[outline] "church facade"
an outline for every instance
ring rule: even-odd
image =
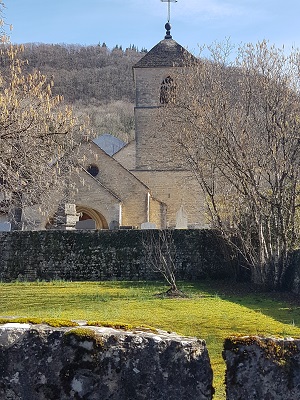
[[[206,226],[203,196],[194,175],[182,167],[180,154],[167,123],[158,123],[159,110],[172,94],[172,86],[175,69],[184,68],[184,62],[187,51],[168,35],[148,52],[133,68],[136,98],[135,105],[135,140],[109,154],[92,142],[86,145],[82,152],[84,161],[79,174],[68,178],[77,189],[72,201],[73,205],[63,207],[64,218],[60,224],[60,228],[71,229],[77,224],[78,229],[157,228],[202,228]],[[36,209],[31,211],[30,223],[24,223],[24,229],[57,229],[56,217],[59,213],[53,208],[53,215],[40,215]]]

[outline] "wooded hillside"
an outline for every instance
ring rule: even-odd
[[[77,114],[87,113],[90,117],[92,127],[96,134],[111,133],[126,141],[132,139],[134,124],[133,120],[134,90],[132,67],[144,54],[132,46],[124,51],[117,46],[111,50],[107,48],[105,44],[101,45],[89,46],[58,44],[41,44],[32,43],[24,45],[24,51],[22,57],[28,61],[27,73],[36,68],[48,77],[52,77],[54,81],[53,93],[63,95],[66,102],[72,104]]]

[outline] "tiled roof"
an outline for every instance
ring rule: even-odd
[[[175,41],[172,39],[164,39],[155,46],[141,59],[134,65],[134,68],[164,67],[181,66],[185,66],[188,58],[193,57],[190,53]]]

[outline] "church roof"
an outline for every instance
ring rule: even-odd
[[[141,59],[135,64],[133,68],[163,67],[184,66],[186,65],[188,59],[194,58],[194,56],[185,49],[173,39],[163,39],[155,46]]]
[[[93,140],[95,144],[96,144],[109,155],[111,156],[113,155],[126,145],[126,143],[118,138],[110,134],[103,134]]]

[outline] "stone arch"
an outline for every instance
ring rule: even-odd
[[[80,205],[76,205],[76,211],[82,215],[79,219],[80,220],[91,219],[95,221],[96,223],[96,229],[108,229],[108,224],[105,218],[101,213],[94,209],[84,206]]]

